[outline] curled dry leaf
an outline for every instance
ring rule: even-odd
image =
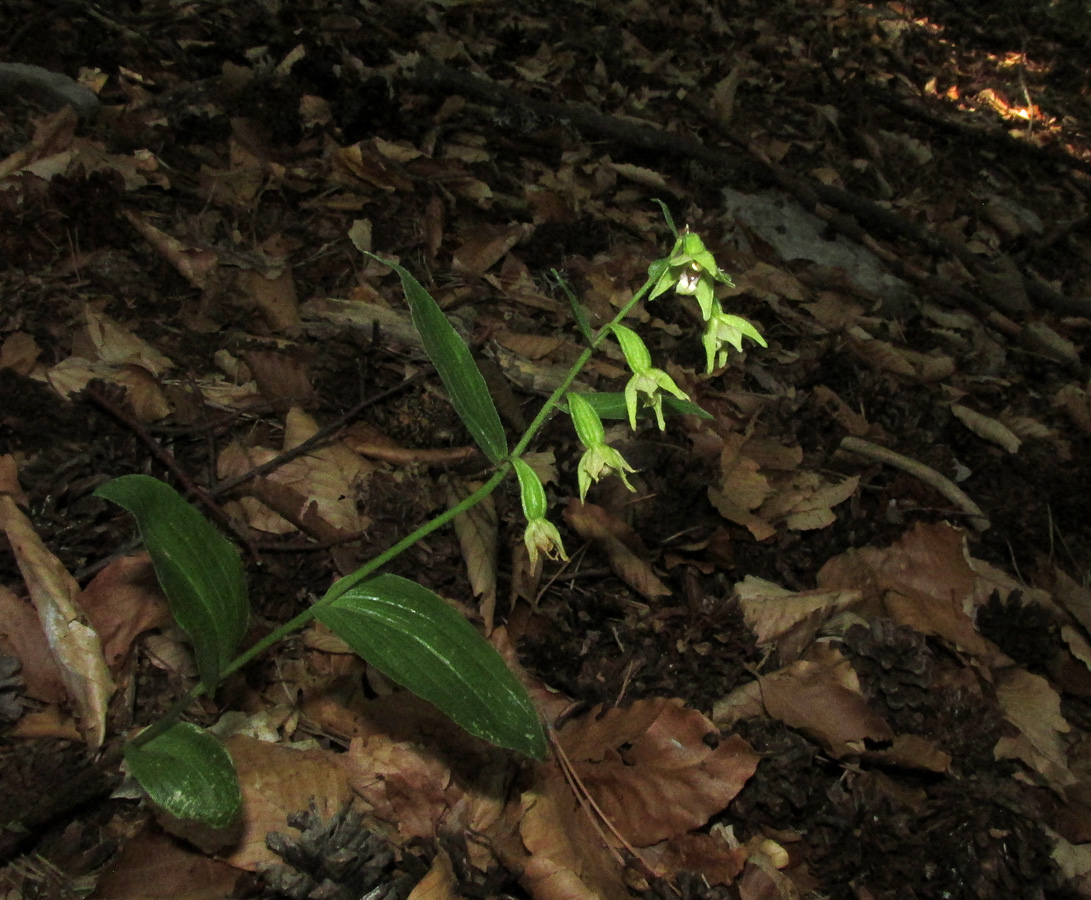
[[[597,544],[606,554],[612,569],[619,578],[647,599],[670,595],[671,591],[655,574],[650,564],[643,557],[646,552],[638,536],[626,524],[603,508],[594,504],[584,504],[573,498],[564,511],[565,522],[581,537]]]
[[[960,404],[952,404],[951,410],[955,417],[978,436],[995,444],[1012,454],[1018,451],[1022,442],[1011,430],[997,420],[984,415]]]
[[[744,581],[735,585],[735,592],[739,599],[746,623],[752,630],[759,646],[775,643],[782,662],[787,663],[799,657],[826,621],[832,616],[860,603],[862,596],[858,590],[791,592],[773,583],[748,575]]]
[[[57,558],[44,546],[28,520],[9,495],[0,495],[0,526],[7,535],[54,657],[60,667],[63,681],[80,719],[81,732],[89,745],[97,749],[104,741],[107,706],[115,687],[105,660],[99,637],[76,602],[79,586]]]
[[[486,634],[492,633],[497,593],[498,523],[494,499],[490,496],[469,510],[456,517],[453,524],[457,535],[472,589],[479,600],[479,608],[484,622]],[[448,506],[453,507],[479,487],[479,483],[464,484],[452,482],[448,487]]]

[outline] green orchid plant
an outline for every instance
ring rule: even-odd
[[[214,735],[181,717],[192,702],[289,634],[315,619],[326,625],[357,653],[394,681],[438,707],[469,733],[527,756],[542,760],[548,744],[531,696],[492,647],[470,623],[434,592],[410,580],[378,571],[406,549],[484,500],[513,470],[518,480],[525,525],[524,541],[533,567],[544,557],[567,559],[559,530],[548,520],[548,502],[541,479],[522,456],[549,416],[561,408],[570,415],[584,452],[576,469],[580,499],[601,478],[616,474],[632,490],[628,477],[635,471],[607,441],[602,418],[626,419],[635,431],[640,411],[650,409],[661,431],[668,413],[707,415],[653,362],[645,342],[622,322],[637,304],[673,291],[696,299],[706,324],[703,338],[709,373],[726,362],[729,347],[741,351],[743,337],[765,346],[765,340],[747,320],[724,313],[715,289],[732,284],[696,234],[677,231],[664,205],[660,204],[676,240],[672,253],[650,265],[647,281],[605,326],[593,332],[583,306],[566,290],[577,324],[589,343],[512,449],[483,378],[467,346],[427,291],[398,263],[367,254],[399,274],[415,326],[460,418],[495,470],[482,487],[331,586],[322,598],[241,653],[237,651],[247,631],[250,610],[239,551],[171,487],[149,476],[129,475],[104,484],[96,493],[133,514],[174,617],[192,642],[200,679],[162,718],[130,738],[124,751],[129,769],[154,802],[174,816],[224,828],[237,817],[241,802],[239,782],[229,753]],[[610,337],[617,340],[632,374],[623,393],[576,393],[568,390],[593,353]]]

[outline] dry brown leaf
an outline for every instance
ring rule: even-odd
[[[51,651],[40,621],[34,608],[29,602],[24,602],[5,586],[0,585],[0,652],[17,657],[21,664],[20,678],[23,683],[26,696],[45,703],[60,704],[67,696],[61,670]]]
[[[1091,435],[1091,394],[1074,384],[1068,384],[1061,388],[1054,397],[1053,405],[1061,409],[1075,426],[1085,435]]]
[[[364,738],[354,738],[340,761],[355,791],[368,805],[372,815],[396,827],[402,838],[434,838],[449,816],[450,808],[458,799],[452,781],[450,769],[438,758],[422,753],[420,746],[407,742],[395,742],[381,735],[374,735]]]
[[[458,273],[481,276],[505,255],[508,251],[533,230],[534,226],[528,223],[517,223],[508,226],[476,225],[467,230],[461,237],[461,245],[454,253],[452,259],[452,270]]]
[[[94,897],[116,900],[220,900],[231,895],[239,876],[239,871],[229,865],[192,850],[162,832],[146,830],[122,844],[120,851],[97,879]]]
[[[606,554],[611,567],[615,574],[634,590],[648,599],[669,595],[671,591],[655,574],[651,566],[643,557],[646,553],[637,535],[626,524],[603,508],[594,504],[584,504],[574,497],[565,508],[564,517],[569,526],[583,539],[596,543]]]
[[[283,353],[265,350],[246,350],[239,354],[253,378],[262,397],[270,403],[306,407],[314,405],[316,400],[308,365],[303,361]]]
[[[864,415],[853,409],[838,395],[825,385],[818,385],[812,389],[812,394],[817,401],[830,409],[832,415],[836,422],[846,429],[849,434],[858,437],[881,438],[884,434],[884,430],[880,427],[869,423]]]
[[[15,331],[6,337],[0,345],[0,369],[8,369],[31,378],[39,374],[43,368],[38,361],[41,354],[41,349],[33,337],[25,332]]]
[[[172,361],[138,336],[86,304],[84,308],[85,325],[73,338],[73,356],[99,361],[118,366],[126,364],[138,365],[154,375],[160,375],[174,366]]]
[[[237,284],[261,315],[272,332],[296,337],[301,332],[301,320],[295,283],[291,268],[285,267],[268,273],[256,270],[242,272]]]
[[[894,739],[891,747],[866,753],[864,757],[870,762],[877,763],[881,765],[943,773],[948,771],[952,759],[950,755],[936,747],[932,742],[918,735],[897,735]]]
[[[757,541],[764,541],[776,534],[776,529],[758,516],[753,514],[736,503],[731,496],[716,488],[710,487],[708,491],[709,500],[721,515],[727,520],[746,527]]]
[[[372,815],[395,826],[402,837],[427,837],[469,829],[476,833],[484,833],[498,821],[515,764],[510,755],[456,728],[448,718],[431,705],[401,690],[389,695],[355,705],[355,722],[349,750],[337,757],[357,794],[371,806]]]
[[[988,417],[960,404],[951,404],[951,411],[958,420],[976,435],[997,445],[1013,455],[1018,451],[1022,442],[1010,429],[995,419]]]
[[[716,490],[719,495],[729,498],[732,506],[738,506],[751,511],[761,506],[774,491],[767,477],[759,473],[760,466],[756,461],[745,456],[737,456],[730,464],[724,465],[720,485]]]
[[[191,248],[147,222],[140,214],[127,210],[124,214],[128,220],[149,243],[157,253],[165,259],[193,286],[202,290],[207,290],[213,286],[213,275],[219,263],[218,255],[210,250]]]
[[[169,403],[164,395],[157,379],[141,366],[127,365],[117,369],[110,380],[126,388],[126,397],[133,410],[135,417],[141,422],[156,422],[168,416],[172,411]]]
[[[606,845],[602,836],[591,825],[588,816],[578,803],[556,765],[540,768],[534,787],[521,795],[522,815],[519,821],[519,833],[530,857],[524,864],[521,882],[535,900],[629,900],[630,894],[623,880],[621,867]]]
[[[494,500],[491,496],[454,519],[454,525],[473,592],[479,599],[479,609],[484,621],[486,635],[493,630],[497,591],[497,569],[499,541],[498,522]],[[481,485],[476,482],[467,483],[453,482],[448,487],[448,504],[451,508],[468,496]]]
[[[78,597],[78,601],[102,641],[105,659],[111,670],[116,671],[123,666],[129,655],[134,641],[142,632],[168,624],[172,619],[168,603],[160,587],[149,556],[145,553],[115,559],[96,575]]]
[[[1018,758],[1045,777],[1050,786],[1059,789],[1075,783],[1076,779],[1068,769],[1064,742],[1061,736],[1072,729],[1061,713],[1059,694],[1046,679],[1018,667],[997,672],[996,691],[997,700],[1007,719],[1019,728],[1021,734],[1016,737],[1002,737],[995,748],[996,758]]]
[[[1056,601],[1068,611],[1085,630],[1091,633],[1091,590],[1077,582],[1061,569],[1055,565],[1053,572],[1054,581],[1053,596]]]
[[[18,468],[15,458],[12,454],[0,454],[0,493],[5,493],[11,496],[16,503],[22,506],[27,506],[29,501],[18,480]]]
[[[337,150],[332,157],[336,174],[351,184],[352,179],[357,179],[385,191],[392,192],[396,190],[412,190],[413,186],[411,179],[402,173],[400,166],[386,158],[372,142],[362,142]]]
[[[580,779],[607,818],[635,847],[649,846],[704,825],[710,817],[728,805],[756,769],[759,758],[745,741],[735,735],[721,742],[714,749],[704,740],[716,731],[714,724],[694,709],[686,709],[682,700],[657,699],[638,701],[628,708],[603,710],[601,706],[562,727],[557,736]]]
[[[342,444],[332,444],[293,459],[266,476],[248,483],[245,490],[283,518],[320,540],[331,540],[365,530],[370,520],[357,509],[356,499],[360,485],[374,469],[374,465]],[[222,479],[238,476],[278,455],[275,451],[259,447],[245,449],[233,443],[223,451],[218,462],[218,474]],[[288,411],[285,421],[284,450],[293,449],[318,431],[318,425],[297,406]],[[251,504],[242,504],[251,526],[276,533],[285,533],[285,525]]]
[[[799,657],[826,621],[835,614],[847,610],[860,603],[862,595],[856,590],[791,592],[775,584],[753,576],[748,576],[734,587],[734,592],[739,599],[746,623],[752,629],[759,647],[775,642],[782,665]]]
[[[528,359],[536,361],[549,356],[565,343],[563,338],[552,336],[529,334],[523,334],[507,331],[494,333],[493,337],[500,345],[513,352]]]
[[[732,846],[720,836],[698,832],[692,832],[675,837],[668,841],[643,849],[641,854],[646,863],[669,879],[682,871],[700,876],[710,884],[731,885],[742,870],[749,852],[746,847]]]
[[[281,861],[266,845],[265,838],[270,831],[288,831],[287,814],[305,809],[313,801],[320,817],[328,818],[346,807],[353,799],[352,791],[335,753],[313,749],[302,750],[261,741],[237,733],[224,741],[238,772],[242,796],[242,807],[239,821],[229,838],[238,838],[222,859],[236,867],[255,872],[262,864]],[[214,834],[203,839],[183,828],[181,833],[204,849],[223,845],[224,837]],[[173,825],[168,829],[178,834],[179,828]]]
[[[768,714],[818,741],[837,757],[864,752],[866,740],[889,742],[895,735],[884,719],[872,711],[862,694],[849,661],[834,650],[829,650],[818,660],[798,660],[787,667],[760,679],[761,698]]]
[[[105,736],[107,707],[115,687],[104,658],[101,641],[77,603],[78,585],[61,563],[42,543],[30,522],[8,494],[0,495],[0,526],[6,534],[46,635],[52,655],[60,666],[62,679],[80,719],[80,729],[88,745],[95,749],[101,746]]]
[[[462,896],[456,891],[457,883],[453,867],[449,855],[441,846],[433,859],[429,871],[413,889],[406,900],[457,900]]]
[[[890,617],[925,634],[939,636],[960,649],[980,657],[983,661],[1001,663],[1007,659],[997,648],[978,633],[967,611],[977,588],[979,577],[967,561],[963,532],[947,525],[918,523],[887,549],[867,548],[849,551],[828,561],[817,574],[819,587],[827,590],[857,589],[862,591],[866,601],[879,603]]]
[[[873,338],[860,328],[854,326],[849,332],[848,346],[862,361],[876,369],[885,371],[914,380],[917,376],[917,371],[901,349],[895,347],[888,342]]]

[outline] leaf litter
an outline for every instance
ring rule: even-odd
[[[0,745],[4,896],[67,896],[98,881],[97,896],[457,897],[1071,897],[1091,895],[1089,520],[1091,393],[1086,367],[1086,107],[1072,76],[1086,51],[1049,28],[939,3],[715,6],[636,2],[607,7],[436,3],[350,10],[315,1],[273,14],[260,4],[64,13],[48,38],[67,74],[100,92],[94,123],[23,97],[4,99],[0,159],[0,443],[6,528],[18,553],[0,562],[0,696],[19,698]],[[130,534],[91,494],[105,479],[174,463],[246,537],[258,610],[252,638],[479,482],[485,470],[427,366],[395,281],[360,251],[396,257],[416,274],[498,377],[488,384],[509,423],[530,417],[583,343],[552,270],[572,284],[594,327],[610,318],[667,240],[653,198],[701,233],[736,282],[724,299],[761,326],[771,344],[704,378],[694,308],[661,299],[632,317],[660,365],[711,415],[623,438],[637,493],[606,482],[576,502],[574,436],[558,422],[540,440],[557,461],[550,514],[575,552],[571,564],[530,572],[518,534],[515,489],[395,563],[486,626],[554,729],[554,758],[531,766],[471,739],[314,628],[195,708],[196,719],[226,727],[245,790],[240,834],[172,838],[117,780],[119,741],[192,682],[192,663],[138,557],[117,556]],[[15,1],[10,55],[31,64],[44,19]],[[622,389],[618,354],[600,357],[582,376],[596,390]],[[285,453],[338,422],[323,442],[290,459]],[[73,624],[49,641],[50,608]]]

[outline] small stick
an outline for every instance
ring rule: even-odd
[[[975,502],[955,484],[937,471],[917,461],[875,444],[853,436],[847,436],[841,441],[840,448],[886,464],[906,472],[932,487],[966,513],[972,526],[979,532],[987,531],[991,526],[989,519]]]

